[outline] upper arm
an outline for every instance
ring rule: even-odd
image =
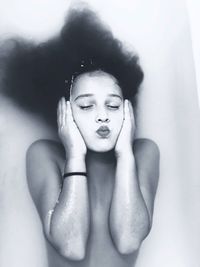
[[[137,170],[139,183],[141,191],[149,212],[150,218],[152,217],[154,201],[158,183],[159,173],[160,155],[158,146],[152,141],[148,139],[139,139],[135,142],[134,147],[134,152],[136,160]]]
[[[61,188],[61,182],[62,184],[60,169],[57,163],[52,155],[53,151],[44,141],[37,141],[30,146],[27,152],[26,163],[27,175],[27,179],[30,192],[33,200],[35,204],[40,216],[44,226],[45,232],[48,233],[49,228],[50,218],[51,212],[54,208],[58,199]]]

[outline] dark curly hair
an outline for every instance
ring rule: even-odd
[[[12,98],[22,107],[30,111],[41,115],[50,122],[56,122],[56,109],[58,101],[62,95],[68,97],[69,88],[73,75],[77,75],[86,72],[101,70],[110,74],[116,78],[121,88],[124,97],[133,100],[143,79],[143,72],[138,63],[138,57],[133,53],[124,49],[121,42],[114,37],[111,32],[99,19],[96,14],[87,8],[81,10],[75,9],[71,10],[59,35],[43,43],[36,44],[20,39],[9,41],[7,43],[12,43],[12,49],[10,49],[9,54],[4,62],[3,90],[3,94]]]

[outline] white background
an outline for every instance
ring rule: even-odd
[[[200,4],[199,0],[188,0],[186,1],[189,17],[189,18],[191,29],[192,43],[194,56],[194,60],[196,72],[196,75],[198,90],[199,104],[200,102],[200,35],[199,31],[200,19],[199,13],[200,15]]]
[[[187,6],[185,2],[180,0],[164,0],[104,1],[92,0],[88,1],[110,27],[115,35],[132,47],[139,53],[145,76],[137,113],[137,136],[151,138],[159,145],[161,156],[160,180],[155,204],[154,221],[152,231],[142,245],[136,266],[141,267],[200,267],[200,261],[200,163],[200,130],[197,85],[199,85],[199,39],[197,27],[198,23],[197,1],[188,1]],[[43,121],[21,110],[2,96],[0,100],[0,160],[1,164],[0,173],[0,206],[1,210],[0,227],[0,267],[46,267],[46,259],[39,219],[32,203],[27,189],[25,173],[25,153],[29,145],[38,138],[54,137],[54,133]],[[58,32],[62,25],[70,1],[36,0],[0,0],[0,32],[3,39],[16,34],[34,40],[43,41]]]

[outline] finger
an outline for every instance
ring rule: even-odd
[[[69,101],[67,101],[67,120],[71,122],[73,121],[72,110],[71,109],[71,105]]]
[[[71,103],[69,101],[69,107],[71,119],[74,121],[72,122],[75,122],[73,114],[72,109]]]
[[[128,100],[126,99],[125,98],[124,105],[124,120],[126,121],[129,114]]]
[[[65,101],[65,116],[64,117],[65,125],[67,125],[67,101]]]
[[[62,99],[61,97],[59,105],[60,119],[60,126],[62,129],[63,125],[63,117],[62,104]]]
[[[57,108],[57,125],[59,128],[59,103],[58,101]]]
[[[132,128],[132,137],[134,140],[135,132],[135,121],[134,110],[131,102],[129,100],[129,107],[130,117]]]
[[[129,110],[131,122],[133,123],[134,126],[135,124],[135,120],[133,107],[131,101],[128,101]]]
[[[123,120],[125,120],[125,101],[124,99],[123,106]]]
[[[62,118],[62,126],[65,126],[65,100],[63,96],[61,100],[61,104]]]
[[[61,101],[60,99],[58,103],[57,114],[58,112],[57,116],[58,128],[62,127],[61,126],[62,121],[61,118]]]

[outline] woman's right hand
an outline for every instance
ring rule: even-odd
[[[68,101],[66,102],[64,97],[62,97],[59,102],[58,105],[57,113],[58,133],[62,143],[65,149],[67,157],[72,158],[76,158],[85,157],[87,150],[85,143],[81,134],[73,118],[70,102]]]

